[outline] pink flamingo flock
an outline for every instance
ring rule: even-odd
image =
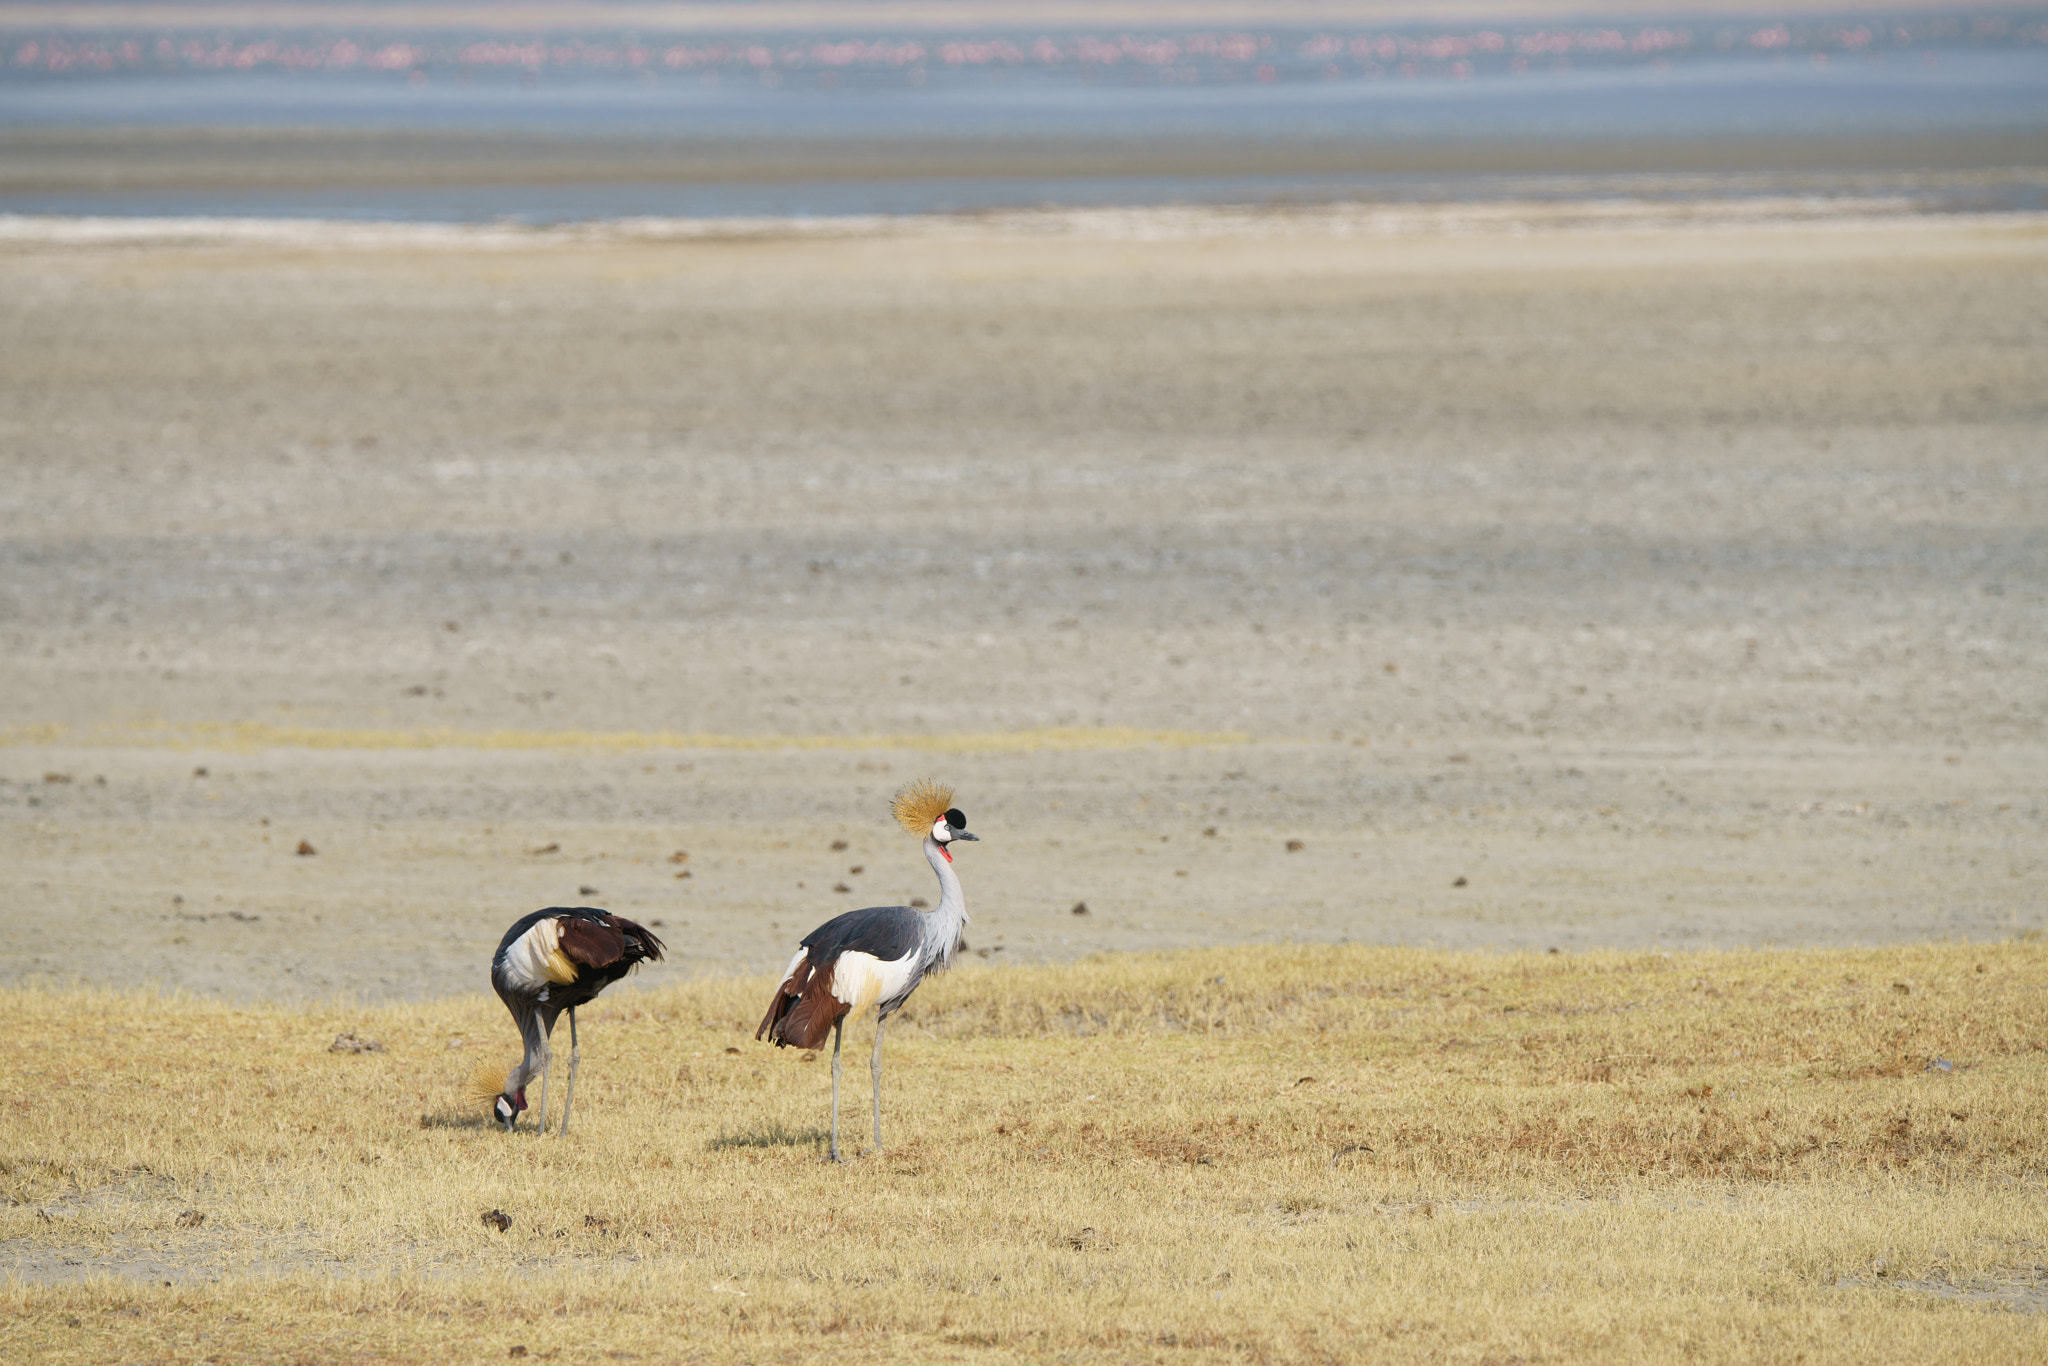
[[[1656,61],[1691,52],[1850,55],[1951,44],[2010,47],[2048,44],[2048,24],[1993,15],[1876,22],[1729,25],[1707,33],[1684,27],[1547,27],[1509,33],[1489,28],[1431,34],[1379,32],[1280,36],[1245,32],[927,40],[899,37],[800,41],[737,40],[669,44],[565,38],[500,39],[210,38],[86,36],[58,33],[0,36],[0,73],[66,75],[144,71],[390,72],[416,76],[431,70],[522,73],[753,73],[761,76],[859,71],[921,75],[927,70],[1037,69],[1184,82],[1400,76],[1470,77],[1484,66],[1512,72],[1575,62]]]

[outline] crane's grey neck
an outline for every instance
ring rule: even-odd
[[[961,885],[954,867],[945,857],[942,844],[928,834],[924,840],[924,852],[939,881],[941,894],[938,907],[925,918],[925,960],[939,970],[950,966],[963,924],[968,922]]]
[[[550,1012],[543,1019],[543,1010],[525,1004],[517,1013],[517,1020],[524,1046],[524,1056],[507,1079],[506,1090],[508,1094],[516,1093],[544,1069],[548,1047],[547,1035],[554,1016]]]

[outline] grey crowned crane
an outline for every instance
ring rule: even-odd
[[[964,814],[951,806],[953,791],[922,779],[903,788],[892,801],[892,812],[905,831],[922,839],[924,853],[940,882],[938,908],[925,913],[903,905],[854,910],[831,919],[803,939],[755,1036],[771,1038],[776,1045],[818,1050],[829,1032],[833,1042],[830,1159],[838,1162],[840,1053],[843,1025],[872,1007],[877,1017],[871,1068],[874,1096],[874,1151],[881,1152],[880,1093],[883,1029],[889,1016],[901,1008],[926,974],[950,967],[967,915],[950,848],[955,842],[979,839],[966,831]]]
[[[550,1035],[560,1013],[567,1011],[572,1040],[569,1073],[559,1134],[566,1136],[579,1057],[575,1011],[642,962],[662,960],[663,943],[642,925],[599,909],[554,907],[531,913],[514,922],[503,938],[492,961],[492,983],[521,1032],[525,1056],[506,1074],[487,1064],[475,1076],[477,1098],[493,1102],[494,1119],[510,1132],[527,1106],[524,1089],[537,1073],[542,1080],[538,1133],[547,1133],[547,1079],[551,1060]]]

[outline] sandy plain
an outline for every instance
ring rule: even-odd
[[[996,964],[1131,948],[1287,940],[1490,947],[1820,945],[2025,936],[2043,928],[2048,572],[2048,227],[2028,216],[1866,219],[1762,200],[1742,207],[1032,214],[924,222],[606,230],[8,231],[0,252],[0,843],[17,893],[0,913],[0,978],[158,984],[239,998],[415,999],[478,991],[501,927],[535,905],[592,902],[662,924],[674,957],[646,980],[771,971],[800,932],[836,910],[930,894],[928,874],[886,820],[886,794],[924,772],[951,781],[984,842],[965,857],[974,949]]]

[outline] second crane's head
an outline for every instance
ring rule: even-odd
[[[937,845],[939,854],[949,863],[953,860],[949,846],[956,841],[978,841],[978,837],[968,832],[964,813],[952,806],[953,790],[921,778],[905,786],[892,800],[892,812],[904,830],[912,835],[929,839]]]
[[[511,1086],[512,1075],[488,1063],[480,1066],[472,1080],[472,1093],[479,1101],[491,1103],[494,1122],[510,1131],[515,1127],[519,1114],[527,1108],[524,1085]]]

